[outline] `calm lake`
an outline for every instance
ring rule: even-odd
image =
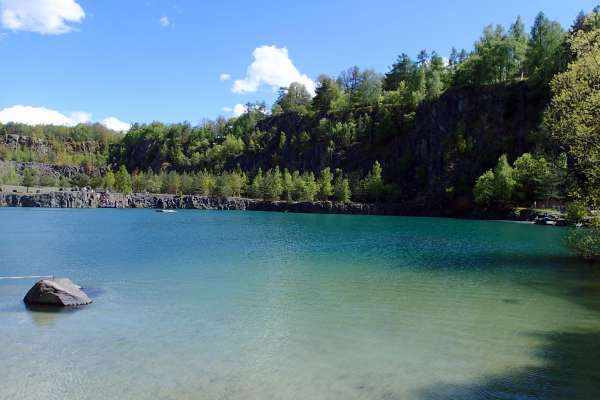
[[[37,274],[69,277],[88,291],[95,303],[80,309],[55,312],[27,310],[21,300],[34,281],[0,281],[0,400],[51,399],[345,399],[600,399],[600,270],[571,258],[563,243],[564,229],[510,223],[421,218],[285,214],[281,213],[180,211],[175,214],[162,214],[149,210],[0,209],[0,276]]]

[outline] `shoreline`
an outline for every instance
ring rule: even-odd
[[[550,216],[539,210],[526,209],[518,212],[513,209],[499,210],[483,210],[475,208],[460,212],[448,209],[440,210],[429,208],[423,205],[409,202],[401,203],[345,203],[330,201],[296,202],[276,201],[238,197],[214,197],[191,195],[136,193],[125,195],[118,193],[82,191],[52,191],[41,193],[16,193],[0,192],[0,207],[53,208],[131,208],[154,209],[183,209],[261,211],[328,214],[370,215],[393,216],[412,216],[492,220],[529,223],[551,226],[564,226],[564,220],[559,216]]]

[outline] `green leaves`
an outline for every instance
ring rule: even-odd
[[[600,201],[600,115],[600,29],[597,23],[600,17],[596,12],[584,19],[582,29],[575,31],[569,38],[569,45],[576,58],[569,65],[566,71],[555,76],[551,83],[553,97],[544,117],[544,125],[558,145],[566,151],[571,162],[571,172],[576,179],[586,195],[593,197]]]

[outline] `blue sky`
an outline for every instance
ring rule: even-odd
[[[489,2],[471,0],[441,1],[422,0],[418,1],[387,0],[355,1],[236,1],[222,2],[187,0],[0,0],[0,110],[18,105],[47,108],[75,120],[101,120],[111,117],[128,122],[147,122],[158,120],[166,122],[187,121],[194,123],[221,115],[230,116],[235,105],[257,100],[273,101],[274,95],[272,85],[293,77],[310,81],[322,73],[335,75],[351,65],[373,68],[383,73],[402,51],[414,57],[423,47],[447,56],[452,46],[470,49],[485,25],[492,23],[508,25],[519,15],[530,25],[539,10],[568,27],[580,10],[590,10],[598,1],[532,0],[508,0]],[[260,59],[254,73],[245,80],[248,67],[254,62],[253,51],[263,46],[271,46],[258,51]],[[230,74],[230,80],[220,80],[220,74]],[[33,109],[22,109],[22,113],[35,113]],[[239,93],[232,92],[235,84]]]

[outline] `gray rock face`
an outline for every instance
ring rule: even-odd
[[[38,281],[28,292],[24,298],[24,302],[29,305],[45,305],[63,307],[83,305],[89,304],[93,301],[82,291],[80,287],[67,278],[59,279],[46,279]]]

